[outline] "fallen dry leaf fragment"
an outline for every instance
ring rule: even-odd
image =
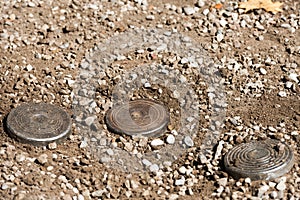
[[[270,0],[250,0],[246,2],[242,2],[239,4],[239,8],[245,8],[245,12],[250,11],[248,10],[259,9],[263,9],[267,11],[267,12],[271,12],[275,13],[284,11],[279,7],[281,7],[283,3],[279,2],[273,2]]]
[[[220,3],[217,3],[214,7],[214,8],[219,9],[220,9],[224,6]]]

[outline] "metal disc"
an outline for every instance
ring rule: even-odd
[[[29,143],[35,145],[46,145],[52,142],[58,142],[68,136],[71,131],[71,118],[66,111],[59,107],[54,105],[43,103],[30,103],[26,104],[23,104],[12,110],[9,114],[7,118],[6,125],[8,132],[11,136],[17,139],[22,142]]]
[[[115,107],[108,111],[106,115],[106,123],[109,129],[114,132],[124,134],[135,136],[157,136],[164,132],[169,122],[169,114],[167,111],[166,107],[160,104],[155,101],[148,99],[138,99],[140,100],[135,100],[123,105]]]
[[[294,162],[294,157],[293,152],[289,146],[281,141],[272,139],[261,141],[255,141],[238,145],[236,146],[227,153],[224,159],[225,168],[231,176],[237,179],[242,178],[248,177],[252,180],[268,180],[276,178],[281,176],[288,172],[293,166]]]

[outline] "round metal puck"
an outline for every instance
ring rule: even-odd
[[[156,136],[164,132],[169,122],[169,114],[167,111],[166,107],[160,104],[155,101],[148,99],[141,99],[137,100],[131,101],[127,104],[124,104],[113,108],[107,112],[106,117],[106,122],[109,129],[113,132],[135,136]]]
[[[53,142],[58,142],[68,136],[71,131],[71,118],[68,113],[61,108],[57,106],[49,104],[43,103],[30,103],[26,104],[23,104],[12,110],[9,114],[7,118],[6,125],[8,132],[11,136],[22,142],[28,143],[39,146],[44,145]]]
[[[249,177],[252,180],[268,180],[276,178],[281,176],[288,172],[293,166],[294,162],[294,157],[293,152],[289,146],[281,141],[272,139],[261,141],[255,141],[241,144],[236,146],[227,153],[224,159],[225,168],[231,176],[237,179]]]

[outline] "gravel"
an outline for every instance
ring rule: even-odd
[[[3,126],[8,113],[23,102],[45,102],[61,106],[74,116],[73,131],[63,144],[52,143],[45,147],[35,147],[17,142],[6,133],[1,125],[1,159],[0,196],[4,199],[131,199],[242,199],[300,199],[300,192],[297,186],[300,181],[299,168],[297,163],[289,173],[275,180],[251,182],[250,178],[235,180],[221,168],[223,156],[238,143],[269,138],[278,139],[290,145],[298,156],[300,110],[299,99],[300,90],[299,67],[300,44],[299,37],[299,5],[296,0],[283,1],[283,13],[271,14],[260,9],[245,13],[235,1],[219,1],[224,6],[220,9],[213,8],[216,2],[201,0],[195,2],[130,0],[118,1],[72,1],[6,1],[1,4],[0,25],[0,49],[1,53],[0,70],[0,118]],[[134,138],[113,134],[107,130],[103,117],[106,112],[114,103],[113,91],[126,91],[117,93],[123,97],[127,90],[126,86],[139,82],[141,88],[129,94],[130,99],[149,98],[162,102],[169,108],[171,120],[165,135],[158,138]],[[105,42],[131,31],[133,37],[144,36],[134,48],[119,46],[131,38],[121,39],[109,46]],[[111,56],[112,61],[98,59],[92,60],[93,53],[102,51]],[[119,170],[120,166],[139,167],[140,173],[129,173]],[[96,84],[90,87],[82,88],[92,76]],[[183,44],[195,46],[187,55]],[[199,72],[199,58],[204,58],[205,66]],[[186,36],[169,41],[177,32]],[[89,107],[80,114],[75,110],[81,106]],[[177,81],[164,84],[156,80],[167,81],[170,77]],[[180,42],[183,48],[176,48],[176,42]],[[127,161],[126,154],[135,155]],[[106,66],[106,71],[100,72],[102,66]],[[146,32],[153,28],[158,32]],[[118,90],[120,85],[125,87]]]

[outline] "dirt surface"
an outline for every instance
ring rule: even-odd
[[[151,0],[145,1],[88,1],[84,0],[62,1],[5,1],[0,3],[0,135],[0,199],[50,199],[183,199],[300,199],[299,146],[300,118],[300,3],[296,0],[283,1],[283,12],[274,14],[259,10],[245,12],[237,7],[239,1],[221,1],[223,7],[219,9],[214,8],[216,1],[204,0],[199,2],[174,0],[155,1]],[[210,128],[210,116],[213,109],[210,104],[207,80],[188,63],[183,63],[183,58],[170,52],[164,53],[147,50],[140,53],[134,52],[125,55],[125,60],[117,60],[110,65],[104,76],[98,79],[103,82],[96,88],[97,118],[105,135],[120,147],[130,153],[137,146],[137,152],[144,153],[156,150],[151,145],[152,137],[143,146],[129,136],[115,134],[107,130],[104,120],[105,113],[111,108],[112,93],[122,74],[154,61],[159,64],[169,66],[173,70],[186,77],[199,101],[199,127],[195,130],[194,145],[185,152],[169,166],[165,166],[157,172],[128,173],[117,170],[99,161],[101,157],[93,147],[85,147],[82,141],[83,137],[75,122],[73,98],[82,62],[89,53],[94,52],[97,45],[103,46],[103,42],[115,35],[139,28],[152,28],[178,32],[191,38],[196,43],[201,45],[209,58],[217,64],[226,95],[226,115],[218,140],[213,149],[207,156],[207,161],[202,161],[200,147]],[[261,140],[268,138],[278,139],[288,144],[294,150],[295,164],[291,171],[283,177],[269,181],[250,181],[246,179],[236,180],[226,173],[222,163],[222,158],[234,145],[252,140]],[[73,130],[71,135],[61,144],[38,147],[16,141],[9,136],[5,130],[5,119],[11,110],[25,102],[46,102],[63,107],[73,118]],[[173,90],[165,86],[153,84],[149,87],[144,86],[135,91],[130,98],[148,98],[157,100],[169,108],[171,120],[166,133],[158,138],[164,141],[180,127],[180,103]],[[187,12],[186,7],[194,9],[192,13]],[[178,183],[183,179],[183,184]]]

